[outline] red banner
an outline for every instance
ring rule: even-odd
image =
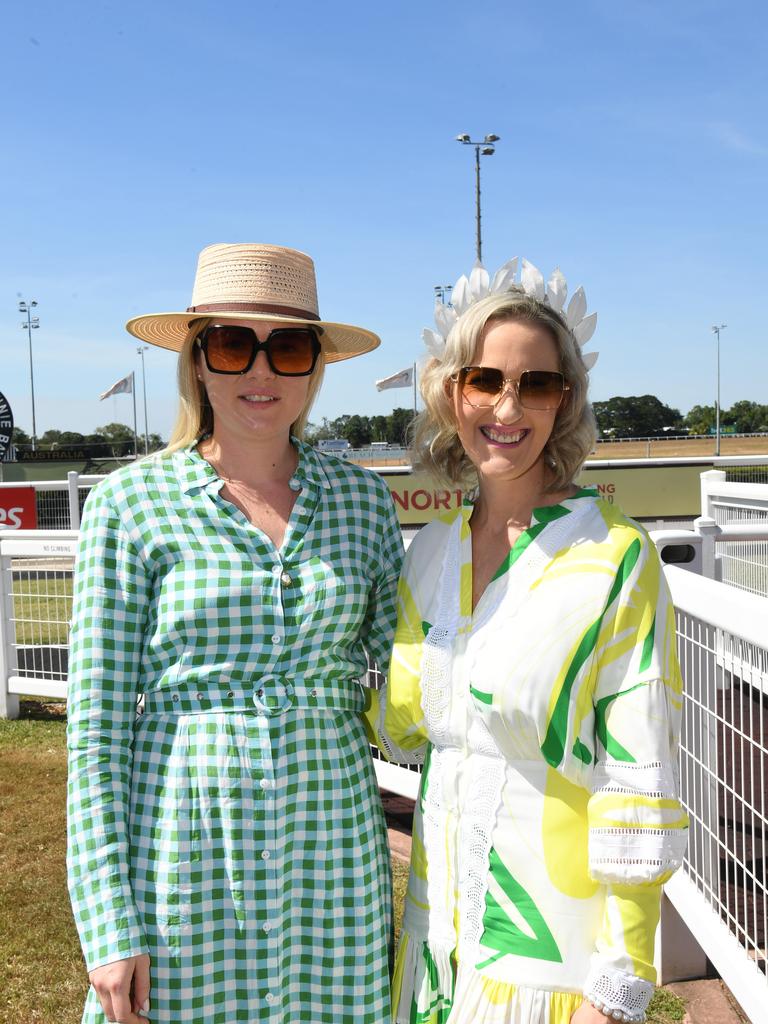
[[[0,487],[0,528],[21,529],[37,529],[35,488],[21,486],[19,487]]]

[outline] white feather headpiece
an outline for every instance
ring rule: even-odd
[[[436,298],[434,317],[437,331],[428,328],[423,331],[422,337],[429,354],[439,360],[443,359],[447,337],[459,317],[478,301],[486,296],[505,292],[514,286],[519,264],[521,277],[518,285],[526,294],[548,305],[563,317],[580,351],[589,342],[596,328],[597,313],[587,314],[586,294],[581,286],[573,294],[566,308],[567,282],[559,268],[555,269],[546,283],[539,269],[526,260],[515,257],[501,266],[491,279],[487,270],[477,261],[469,276],[462,275],[453,287],[450,302],[445,304]],[[591,369],[597,360],[598,352],[580,352],[587,370]]]

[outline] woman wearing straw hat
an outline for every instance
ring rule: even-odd
[[[364,329],[319,320],[313,262],[301,252],[268,245],[214,245],[202,252],[190,309],[132,319],[127,329],[141,340],[179,351],[180,412],[167,450],[116,472],[92,491],[84,510],[72,629],[69,706],[69,873],[72,902],[92,986],[82,1020],[200,1024],[273,1021],[383,1024],[389,1017],[390,882],[385,828],[361,714],[367,702],[358,681],[366,669],[366,653],[383,665],[388,659],[395,617],[395,588],[401,561],[401,538],[388,489],[380,478],[352,465],[317,454],[299,439],[327,363],[357,356],[378,346],[379,338]]]

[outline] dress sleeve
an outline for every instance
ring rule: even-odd
[[[68,691],[68,881],[74,915],[88,970],[149,951],[129,881],[129,848],[128,825],[133,736],[149,587],[144,565],[120,521],[113,502],[103,491],[95,490],[87,502],[83,517],[75,580]]]
[[[371,719],[373,740],[390,760],[405,763],[419,763],[423,760],[426,749],[427,734],[422,713],[420,676],[424,634],[421,611],[419,607],[413,555],[417,545],[415,541],[406,555],[403,571],[397,590],[397,623],[387,682],[379,693],[377,713]]]
[[[677,759],[682,701],[682,682],[676,655],[674,611],[655,549],[645,534],[638,534],[626,550],[609,596],[598,641],[594,709],[596,761],[588,807],[590,873],[605,886],[605,909],[585,993],[595,1003],[627,1014],[629,1020],[641,1020],[652,994],[656,973],[652,962],[662,883],[681,865],[687,841],[687,818],[680,804]]]
[[[390,659],[397,612],[396,599],[398,582],[403,560],[403,543],[401,529],[389,490],[383,482],[379,485],[383,488],[382,511],[380,518],[381,540],[379,551],[378,570],[362,630],[362,639],[371,660],[375,662],[382,673],[386,674]]]

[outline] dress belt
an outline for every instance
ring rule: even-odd
[[[290,679],[285,676],[266,675],[257,677],[250,683],[242,680],[188,684],[167,689],[147,691],[139,708],[141,714],[192,714],[204,712],[249,712],[268,717],[276,717],[295,708],[362,712],[368,703],[363,686],[356,680],[317,681],[317,685],[312,685],[313,680]]]

